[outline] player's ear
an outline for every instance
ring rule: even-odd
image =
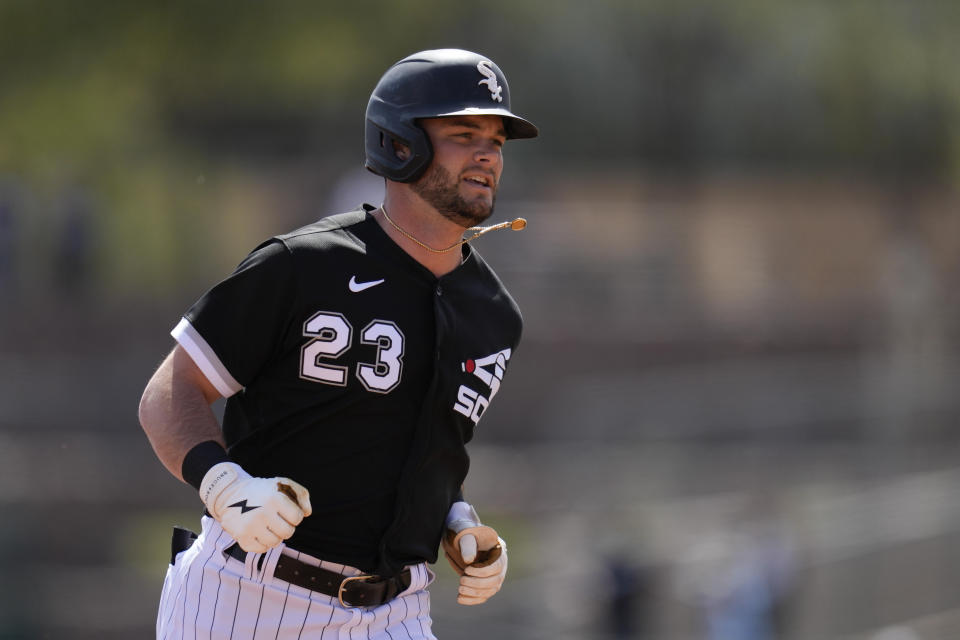
[[[409,159],[411,155],[411,152],[409,147],[393,139],[392,143],[395,154],[400,160],[405,161]]]

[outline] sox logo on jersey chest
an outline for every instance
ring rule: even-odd
[[[471,373],[483,383],[489,391],[486,396],[465,384],[460,385],[457,396],[457,400],[453,408],[457,412],[471,419],[476,425],[495,395],[499,390],[508,360],[512,351],[508,348],[484,357],[475,359],[468,359],[461,363],[461,370],[467,373]]]

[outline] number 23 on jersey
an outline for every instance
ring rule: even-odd
[[[304,323],[303,335],[313,339],[302,347],[300,377],[307,380],[338,386],[346,386],[349,373],[347,366],[332,364],[337,359],[344,355],[353,345],[353,327],[341,313],[320,311],[316,313]],[[404,335],[394,322],[376,319],[370,322],[360,333],[359,340],[361,344],[377,346],[377,354],[374,363],[357,363],[356,376],[368,391],[379,393],[388,393],[398,386],[401,380],[404,350]]]

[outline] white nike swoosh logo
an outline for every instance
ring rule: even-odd
[[[352,276],[348,284],[349,288],[351,292],[360,292],[385,282],[385,279],[382,279],[365,282],[357,282],[355,276]]]

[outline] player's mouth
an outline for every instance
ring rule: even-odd
[[[472,172],[464,175],[462,179],[463,183],[471,187],[486,190],[494,190],[495,182],[493,176],[485,173]]]

